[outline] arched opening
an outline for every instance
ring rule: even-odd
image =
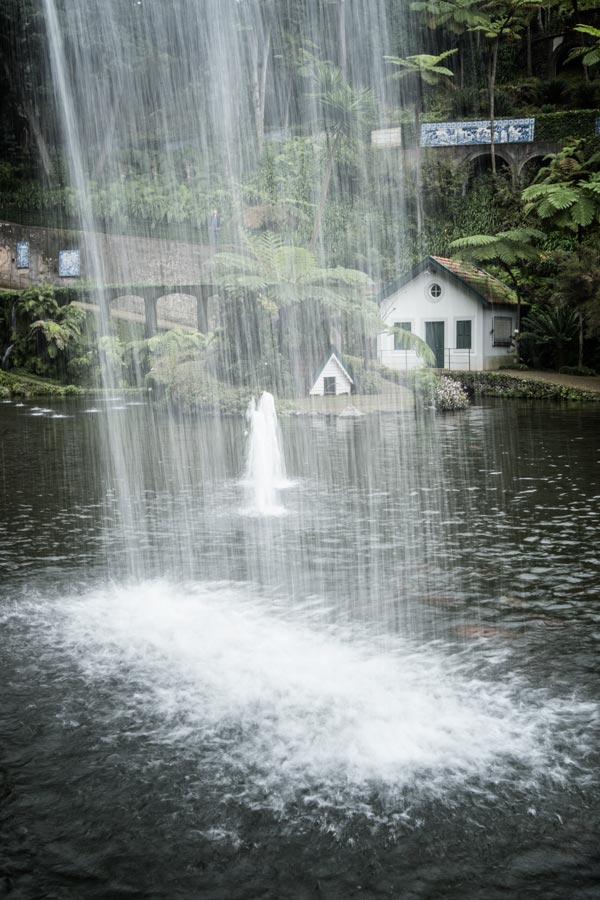
[[[471,157],[467,164],[465,179],[463,185],[463,195],[478,182],[483,182],[490,179],[493,173],[492,156],[488,148],[483,152]],[[514,174],[512,165],[497,149],[495,153],[496,167],[496,177],[503,179],[512,184]]]
[[[561,76],[566,77],[573,75],[581,76],[582,64],[580,59],[568,60],[568,57],[572,49],[577,45],[577,41],[563,41],[555,51],[552,58],[552,70],[553,80],[557,79]]]
[[[540,170],[545,164],[545,155],[541,154],[530,157],[524,162],[520,168],[518,174],[518,180],[519,186],[523,188],[531,184]]]
[[[143,297],[131,294],[126,294],[115,297],[111,300],[111,315],[116,319],[143,324],[145,321],[145,306]]]
[[[196,296],[180,293],[171,293],[159,297],[156,302],[156,311],[159,329],[167,329],[179,327],[196,329],[198,324],[198,313],[197,300]]]

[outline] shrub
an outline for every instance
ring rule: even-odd
[[[515,115],[516,109],[510,91],[498,89],[495,96],[495,109],[497,117],[509,117]]]
[[[513,98],[515,103],[518,107],[531,106],[536,106],[540,104],[540,99],[543,88],[543,82],[538,78],[530,78],[514,86],[513,91]]]
[[[359,357],[345,355],[344,362],[354,382],[356,392],[359,394],[380,394],[385,386],[385,380],[378,368],[377,364],[371,362],[365,363],[365,361]]]
[[[527,364],[521,362],[515,361],[507,361],[509,362],[504,362],[499,365],[499,370],[512,370],[525,371],[529,368]]]
[[[450,378],[445,377],[441,377],[434,391],[434,401],[436,409],[440,411],[451,411],[464,409],[468,407],[470,402],[466,392],[462,385]]]
[[[468,390],[477,396],[487,396],[564,401],[585,401],[600,402],[600,396],[598,392],[586,390],[576,387],[537,380],[533,381],[521,377],[517,378],[506,373],[494,371],[495,372],[470,372],[456,373],[453,377]]]
[[[0,371],[0,399],[6,399],[11,397],[26,398],[39,396],[62,397],[69,395],[80,395],[82,392],[80,388],[74,385],[62,385],[55,382],[20,373]]]
[[[563,366],[559,369],[559,373],[562,374],[582,376],[596,376],[597,374],[595,370],[591,368],[584,366]]]
[[[570,98],[569,85],[564,79],[556,79],[545,83],[540,86],[540,99],[542,104],[558,105],[567,103]]]
[[[568,138],[589,137],[595,134],[595,120],[600,114],[597,109],[576,110],[543,113],[535,117],[535,140],[540,141],[552,141],[563,142]]]

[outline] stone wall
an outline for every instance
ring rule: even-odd
[[[0,221],[0,287],[24,289],[33,285],[47,283],[64,286],[71,286],[92,281],[93,275],[89,260],[89,242],[83,232],[41,228]],[[193,284],[203,281],[203,267],[211,252],[209,246],[178,241],[98,233],[93,236],[101,258],[106,282],[114,284]],[[58,264],[59,251],[81,249],[81,274],[79,278],[60,276]],[[17,242],[28,242],[30,246],[29,268],[17,268]]]

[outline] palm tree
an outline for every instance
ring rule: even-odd
[[[588,158],[585,142],[580,141],[572,147],[566,147],[557,153],[548,156],[549,164],[540,170],[534,183],[522,192],[526,213],[533,212],[542,221],[559,229],[573,232],[577,235],[578,253],[582,256],[584,248],[584,239],[587,233],[600,230],[600,151],[593,152]],[[579,313],[579,366],[583,366],[584,318],[582,309]]]
[[[435,367],[436,363],[436,358],[435,354],[429,345],[421,338],[412,332],[400,327],[388,327],[386,332],[394,334],[396,349],[402,349],[414,351],[419,356],[426,366]]]
[[[76,348],[82,334],[85,320],[85,313],[71,302],[61,305],[57,302],[53,287],[48,285],[37,288],[31,288],[22,294],[17,303],[17,321],[26,327],[18,327],[17,342],[18,351],[23,355],[29,354],[49,360],[64,371],[69,352]]]
[[[522,291],[516,272],[523,263],[535,261],[539,258],[539,250],[533,245],[535,241],[542,241],[545,236],[543,232],[533,228],[522,227],[500,232],[494,235],[473,235],[453,241],[450,245],[453,254],[464,260],[478,263],[491,263],[502,269],[508,276],[517,297],[516,342],[516,356],[519,356],[519,342],[521,323]]]
[[[243,253],[219,252],[213,257],[210,264],[216,280],[228,293],[243,295],[250,293],[254,294],[260,306],[271,313],[276,313],[283,308],[315,300],[322,304],[329,312],[337,312],[357,310],[356,304],[362,305],[370,283],[367,275],[361,271],[342,267],[324,268],[319,266],[313,253],[305,248],[286,245],[280,237],[270,232],[257,235],[243,235]]]
[[[575,144],[547,157],[548,165],[539,171],[534,182],[522,192],[526,212],[533,212],[542,220],[558,228],[572,231],[577,235],[579,244],[583,241],[585,230],[600,225],[600,151],[593,152],[588,158],[585,142],[580,141]]]
[[[217,253],[210,262],[214,281],[237,303],[229,309],[234,337],[231,352],[236,358],[236,365],[252,368],[259,355],[276,368],[276,387],[285,385],[288,372],[282,364],[282,358],[288,357],[297,387],[302,379],[303,356],[314,361],[330,343],[330,332],[340,322],[346,322],[354,335],[373,336],[382,326],[376,305],[370,298],[370,281],[366,274],[358,270],[340,267],[322,268],[308,249],[285,244],[279,236],[266,232],[259,235],[244,235],[241,253],[225,252]]]
[[[587,45],[575,48],[571,50],[567,58],[567,62],[580,57],[583,67],[590,68],[600,63],[600,29],[593,26],[580,24],[574,27],[574,31],[584,34],[594,39],[593,45]]]
[[[600,336],[600,241],[594,240],[586,243],[572,252],[563,252],[558,254],[559,269],[552,300],[572,307],[583,313],[590,334],[596,337]]]
[[[418,54],[403,58],[388,56],[384,56],[385,61],[398,68],[390,77],[395,80],[410,80],[414,89],[415,148],[416,171],[417,227],[420,234],[422,227],[421,172],[420,145],[420,119],[423,107],[423,91],[424,85],[433,86],[444,82],[449,78],[454,77],[454,72],[440,64],[443,60],[457,52],[457,47],[435,56],[430,54]]]
[[[304,50],[302,71],[311,79],[314,88],[309,97],[317,103],[328,146],[327,161],[321,184],[309,246],[311,254],[315,251],[320,232],[337,151],[341,143],[366,126],[372,118],[374,107],[374,98],[371,90],[363,88],[357,89],[352,87],[341,70],[329,61],[321,61]]]
[[[480,0],[414,0],[410,5],[412,10],[425,13],[428,17],[428,25],[434,29],[442,29],[457,36],[459,43],[462,36],[475,26],[484,23],[484,18],[480,11]],[[460,88],[464,87],[464,55],[459,46],[460,82]]]
[[[560,305],[545,308],[535,307],[523,321],[524,329],[522,338],[531,342],[534,347],[550,348],[555,356],[556,368],[560,369],[565,363],[566,353],[577,337],[578,327],[578,318],[575,312],[568,307]]]

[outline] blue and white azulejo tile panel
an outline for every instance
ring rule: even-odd
[[[80,250],[64,250],[59,252],[59,269],[58,273],[60,277],[79,277],[81,272],[80,259]]]
[[[491,144],[491,132],[489,119],[475,121],[426,123],[421,124],[420,142],[422,147],[440,147]],[[499,119],[494,121],[494,140],[495,144],[529,142],[534,140],[535,118],[522,118],[520,119]]]
[[[27,269],[30,265],[30,242],[26,241],[17,242],[16,247],[16,261],[17,269]]]

